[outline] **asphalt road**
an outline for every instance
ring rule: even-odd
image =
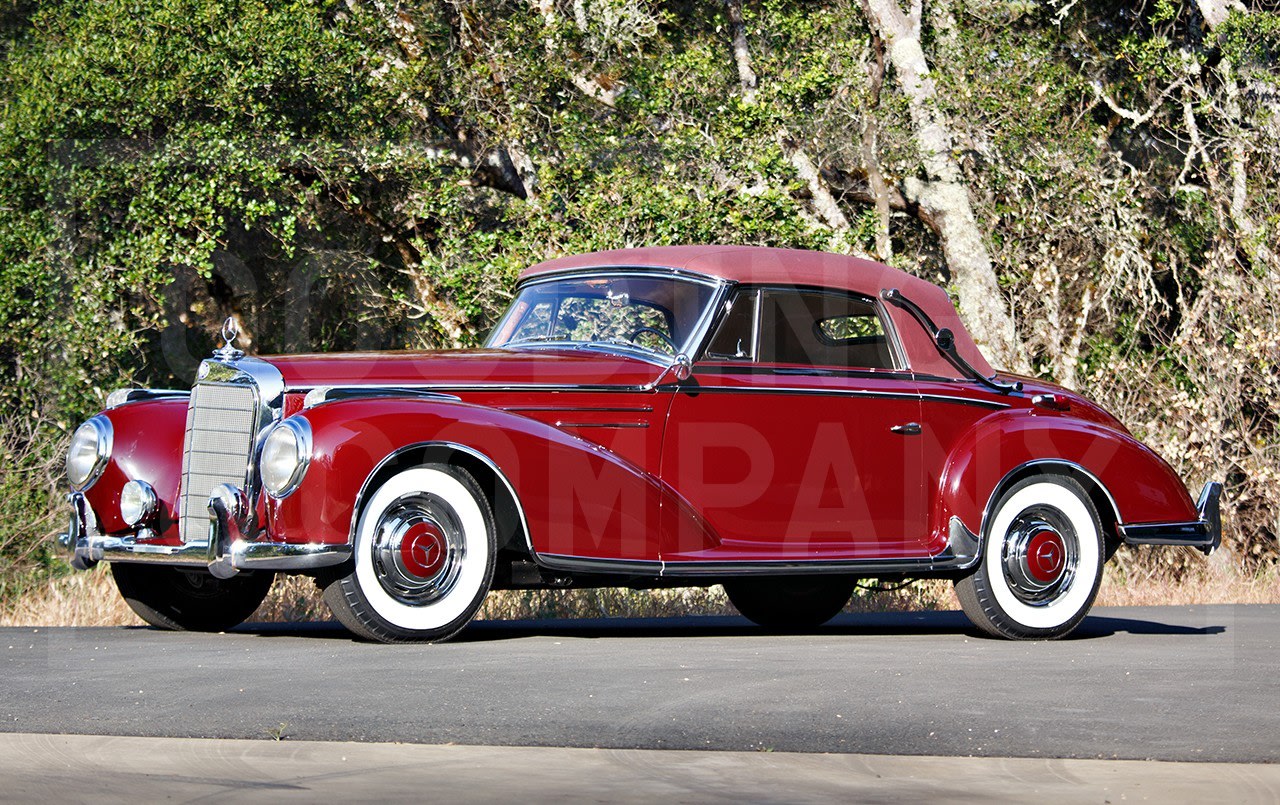
[[[1242,762],[1280,762],[1280,606],[1212,606],[1184,608],[1097,609],[1070,640],[1018,644],[978,637],[960,613],[844,616],[820,631],[802,635],[766,635],[737,618],[476,623],[456,642],[436,646],[360,644],[330,625],[248,627],[223,635],[166,633],[144,628],[76,629],[0,629],[0,729],[7,732],[501,745],[1056,758],[1110,758]]]

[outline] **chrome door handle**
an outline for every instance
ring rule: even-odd
[[[921,425],[915,421],[903,424],[897,425],[891,427],[892,432],[904,435],[919,435],[922,431]]]

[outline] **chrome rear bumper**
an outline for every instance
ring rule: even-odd
[[[298,544],[267,542],[233,537],[234,522],[217,496],[210,499],[210,540],[188,542],[179,546],[156,544],[133,535],[113,536],[100,534],[95,516],[82,494],[77,492],[69,496],[71,511],[68,531],[57,536],[58,545],[69,554],[72,567],[81,570],[88,569],[100,561],[116,561],[171,565],[179,567],[204,568],[220,578],[227,578],[243,570],[300,571],[340,564],[351,557],[352,546],[316,543]]]
[[[1223,486],[1217,482],[1207,482],[1203,488],[1197,504],[1199,520],[1187,522],[1130,524],[1118,526],[1119,534],[1126,544],[1166,545],[1180,545],[1197,548],[1208,556],[1221,545],[1221,523],[1219,502]]]

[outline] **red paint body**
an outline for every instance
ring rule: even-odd
[[[99,526],[104,533],[120,533],[128,528],[119,515],[120,492],[124,484],[133,479],[146,481],[153,487],[160,501],[160,514],[156,529],[166,542],[174,544],[178,541],[176,504],[181,473],[182,456],[187,407],[186,400],[159,400],[133,403],[110,411],[106,414],[112,423],[114,442],[112,457],[102,475],[86,492],[86,496],[99,521]]]
[[[962,377],[915,319],[891,305],[885,309],[909,369],[856,371],[695,359],[690,377],[678,383],[666,366],[626,355],[568,349],[484,350],[268,358],[285,378],[285,415],[307,417],[314,435],[313,459],[298,491],[260,508],[269,540],[344,544],[350,537],[358,494],[380,462],[403,447],[423,443],[460,444],[487,457],[508,480],[523,510],[533,554],[660,562],[908,559],[934,556],[946,549],[953,515],[978,534],[992,497],[1020,466],[1043,461],[1065,462],[1098,480],[1117,510],[1105,517],[1124,524],[1195,520],[1197,510],[1173,469],[1096,405],[1065,389],[1025,378],[1021,393],[1001,394]],[[939,325],[954,330],[957,348],[980,372],[991,373],[942,289],[893,269],[843,256],[739,248],[683,247],[585,255],[533,267],[525,280],[554,272],[613,266],[654,266],[703,273],[743,285],[827,287],[876,298],[881,290],[897,287]],[[107,533],[125,529],[118,515],[119,488],[129,477],[148,480],[170,510],[177,498],[186,410],[184,401],[132,403],[107,412],[115,430],[115,457],[87,496]],[[338,400],[302,410],[302,394],[326,386],[425,387],[459,399],[389,396]],[[1053,394],[1069,411],[1052,410],[1032,404],[1036,394]]]

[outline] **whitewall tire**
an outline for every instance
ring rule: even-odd
[[[495,528],[491,506],[476,482],[466,471],[450,465],[432,464],[404,470],[388,479],[369,496],[359,514],[354,536],[353,565],[346,574],[327,585],[323,597],[338,620],[359,637],[382,642],[442,641],[456,634],[473,618],[483,602],[492,580],[496,550]]]
[[[1104,536],[1096,508],[1081,485],[1069,476],[1039,476],[1023,479],[1006,491],[995,505],[985,531],[982,562],[972,574],[956,582],[956,592],[965,613],[976,626],[990,635],[1015,639],[1053,639],[1069,634],[1086,616],[1097,594],[1104,561]]]

